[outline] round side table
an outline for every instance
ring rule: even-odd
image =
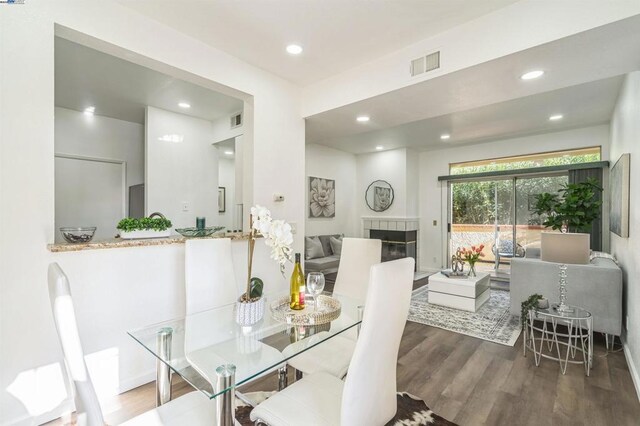
[[[532,309],[528,312],[524,329],[523,350],[525,357],[528,350],[533,352],[536,365],[538,367],[542,357],[558,361],[563,375],[566,373],[567,364],[582,364],[585,370],[585,374],[589,376],[593,358],[593,319],[591,313],[580,307],[572,306],[573,312],[561,312],[557,310],[558,304],[553,304],[547,309]],[[566,326],[566,333],[558,331],[558,325]]]

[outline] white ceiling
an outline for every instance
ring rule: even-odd
[[[372,152],[377,144],[387,147],[413,146],[426,149],[442,146],[438,136],[442,133],[451,133],[449,144],[510,137],[582,125],[598,124],[609,121],[620,82],[619,76],[640,68],[640,16],[605,26],[433,79],[356,103],[308,117],[306,121],[306,143],[318,143],[355,153]],[[532,69],[544,69],[546,74],[538,80],[524,81],[519,78],[521,74]],[[563,113],[567,119],[552,125],[545,119],[552,113]],[[354,119],[359,115],[369,115],[372,119],[366,123],[359,123]]]
[[[209,0],[116,0],[121,4],[254,65],[301,85],[309,84],[378,58],[411,44],[472,20],[513,3],[518,0],[269,0]],[[300,44],[305,49],[300,56],[287,55],[285,46],[292,43]]]
[[[241,111],[243,107],[242,101],[135,64],[61,38],[55,37],[55,105],[82,112],[87,106],[95,106],[95,114],[143,124],[147,105],[211,121]],[[192,107],[188,109],[179,108],[177,104],[182,101],[188,102]]]
[[[235,159],[235,138],[232,138],[215,143],[214,146],[219,150],[219,154],[220,158],[231,159]],[[225,154],[225,152],[232,152],[232,154]]]
[[[437,149],[460,145],[562,130],[608,123],[612,115],[623,79],[619,76],[571,87],[454,113],[375,131],[334,138],[320,144],[357,154],[376,151],[376,146],[383,146],[385,150],[404,147],[410,147],[420,150]],[[558,121],[549,121],[549,116],[561,112],[565,117]],[[451,138],[445,141],[440,139],[442,133],[449,133]]]

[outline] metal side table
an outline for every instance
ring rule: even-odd
[[[533,352],[536,365],[538,367],[542,357],[558,361],[564,376],[568,363],[584,365],[586,377],[589,375],[593,360],[593,319],[591,313],[580,307],[572,306],[574,312],[558,312],[556,303],[545,309],[529,309],[524,329],[523,350],[525,357],[528,350]],[[567,327],[566,333],[557,330],[560,325]]]

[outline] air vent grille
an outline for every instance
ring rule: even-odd
[[[232,129],[238,127],[242,126],[242,113],[238,113],[238,114],[231,116],[230,121],[230,126]]]
[[[438,51],[425,56],[415,59],[411,61],[410,70],[411,76],[415,76],[440,68],[440,52]]]

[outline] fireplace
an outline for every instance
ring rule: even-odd
[[[417,266],[417,231],[405,231],[387,230],[369,229],[369,238],[382,240],[382,262],[389,261],[407,257],[412,257],[416,262],[416,268]]]

